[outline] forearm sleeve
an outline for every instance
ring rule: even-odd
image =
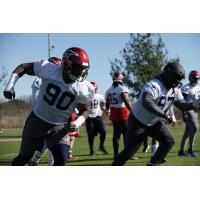
[[[143,93],[142,100],[142,104],[145,108],[146,109],[153,114],[158,116],[161,117],[165,118],[166,115],[165,112],[160,109],[156,104],[151,94],[147,93]]]

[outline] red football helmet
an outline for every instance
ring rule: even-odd
[[[123,79],[124,77],[122,73],[120,72],[115,72],[113,78],[113,82],[119,82],[123,83]]]
[[[67,49],[64,53],[62,59],[63,72],[73,81],[83,81],[86,77],[88,73],[89,67],[89,58],[87,53],[83,49],[75,47],[74,47]]]
[[[48,60],[49,62],[54,64],[61,65],[61,59],[57,57],[50,57]]]
[[[192,85],[195,85],[199,82],[200,78],[200,72],[198,71],[193,70],[193,72],[192,70],[189,74],[189,80]]]
[[[90,82],[94,87],[96,92],[98,90],[98,86],[97,86],[96,82]]]

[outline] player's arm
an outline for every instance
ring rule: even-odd
[[[15,98],[15,94],[14,87],[18,79],[22,77],[25,74],[31,75],[35,75],[34,72],[34,70],[33,63],[26,63],[22,64],[16,67],[16,68],[12,73],[10,78],[4,91],[4,94],[5,98],[9,99],[13,99]]]
[[[178,100],[174,102],[174,106],[178,107],[180,110],[185,111],[194,110],[198,110],[200,106],[200,100],[196,99],[194,99],[194,101],[190,103],[186,102],[183,98],[182,100]]]
[[[129,111],[131,111],[131,104],[129,100],[129,94],[127,92],[123,92],[122,94],[121,92],[121,97],[126,106]]]
[[[108,111],[110,108],[110,101],[108,95],[106,98],[106,110]]]
[[[159,108],[155,102],[153,97],[152,94],[145,92],[144,92],[142,96],[142,104],[144,107],[146,109],[153,114],[159,117],[163,118],[169,123],[173,122],[172,121],[172,117],[164,112],[164,111]]]
[[[75,125],[75,129],[83,124],[88,117],[89,116],[90,106],[89,104],[79,104],[81,103],[77,104],[77,108],[79,111],[79,115],[75,121],[71,123],[72,126]]]

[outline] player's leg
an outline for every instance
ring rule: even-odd
[[[23,128],[22,140],[20,148],[19,155],[13,159],[12,164],[14,166],[22,166],[28,164],[33,155],[36,150],[42,148],[43,144],[43,140],[40,136],[40,135],[42,131],[40,128],[41,121],[32,113],[28,116],[28,117],[25,123],[24,130]]]
[[[54,162],[54,160],[52,152],[49,150],[48,151],[48,166],[53,166]]]
[[[94,156],[95,155],[94,148],[94,136],[95,138],[94,134],[95,136],[94,131],[94,124],[92,118],[88,118],[86,121],[86,129],[88,137],[88,142],[90,150],[90,155]]]
[[[159,145],[158,141],[154,138],[152,138],[152,154],[153,156],[156,152]]]
[[[116,166],[120,166],[125,164],[127,160],[129,160],[138,150],[144,141],[146,134],[145,132],[146,126],[145,126],[141,123],[131,114],[130,114],[128,122],[128,126],[126,143],[124,149],[115,159],[112,164],[112,165]]]
[[[196,134],[197,133],[198,125],[198,116],[197,112],[196,114],[193,110],[189,112],[188,115],[188,121],[190,128],[188,135],[189,135],[189,141],[188,145],[189,145],[188,151],[187,153],[192,157],[196,157],[198,156],[196,152],[195,152],[193,148]]]
[[[149,129],[150,133],[154,135],[152,136],[159,142],[159,146],[156,152],[152,157],[150,161],[151,164],[156,165],[164,162],[166,160],[164,160],[166,156],[171,149],[172,147],[175,143],[175,139],[170,129],[166,126],[164,122],[159,122],[154,125],[154,126]]]
[[[148,136],[146,136],[145,140],[144,140],[142,152],[143,152],[147,153],[149,149],[148,140]]]
[[[188,117],[187,118],[185,122],[185,128],[184,133],[181,139],[180,150],[179,148],[178,156],[189,156],[185,151],[185,147],[188,141],[189,137],[190,130],[191,126],[190,128],[190,123],[188,119]],[[186,115],[188,116],[188,114]]]
[[[121,134],[121,127],[118,121],[112,121],[113,127],[113,136],[112,140],[113,144],[114,156],[115,159],[117,157],[119,148],[119,142]]]
[[[107,150],[106,150],[104,145],[106,137],[106,128],[102,118],[99,116],[95,118],[95,124],[96,128],[100,135],[100,139],[99,150],[103,152],[104,154],[108,154]]]
[[[50,148],[51,153],[53,154],[54,162],[53,166],[64,166],[67,160],[70,146],[67,144],[63,144],[59,143],[61,144],[56,144],[56,145]]]
[[[73,148],[76,138],[75,136],[70,136],[70,144],[69,155],[68,159],[71,160],[77,160],[78,158],[78,157],[73,155]]]
[[[40,150],[35,151],[35,152],[33,156],[29,162],[28,165],[30,166],[34,166],[38,165],[39,161],[45,153],[47,149],[47,147],[45,143],[45,141],[43,146],[44,147]]]

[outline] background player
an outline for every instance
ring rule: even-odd
[[[123,140],[125,145],[127,128],[128,126],[128,117],[131,109],[131,105],[129,101],[129,93],[128,89],[123,83],[123,74],[120,72],[115,72],[113,78],[113,83],[111,87],[106,91],[106,109],[111,111],[110,112],[110,120],[112,121],[113,129],[113,139],[114,159],[118,154],[119,146],[119,142],[121,134],[123,135]]]
[[[182,137],[180,148],[179,152],[178,153],[179,156],[187,156],[196,157],[198,156],[196,152],[193,149],[195,138],[196,133],[198,128],[198,113],[193,110],[188,111],[184,112],[183,113],[185,125],[185,131]],[[188,102],[193,102],[194,97],[195,98],[199,98],[200,100],[200,85],[198,84],[200,79],[200,72],[195,70],[189,73],[189,83],[186,84],[181,87],[182,93],[184,97],[184,99]],[[187,140],[189,141],[188,146],[189,144],[188,151],[186,152],[184,151]]]
[[[166,125],[162,119],[166,119],[167,123],[172,123],[172,117],[167,114],[168,111],[173,104],[180,109],[185,111],[193,109],[198,109],[200,105],[200,101],[196,99],[191,103],[187,103],[184,99],[181,92],[180,87],[182,79],[185,77],[185,72],[183,66],[177,63],[173,62],[169,62],[164,68],[160,75],[145,84],[139,97],[137,101],[133,104],[132,111],[130,115],[128,125],[127,138],[124,150],[116,157],[112,164],[113,165],[124,165],[129,158],[137,152],[144,140],[147,134],[152,137],[153,137],[159,142],[159,146],[155,154],[151,158],[150,162],[148,165],[152,166],[159,165],[164,162],[166,156],[174,144],[175,140],[173,135],[171,131]]]
[[[94,139],[98,134],[99,132],[100,138],[99,151],[103,152],[104,154],[108,154],[104,146],[104,144],[106,137],[106,130],[105,125],[102,118],[103,110],[105,110],[105,100],[102,94],[97,93],[98,87],[96,83],[97,82],[91,82],[95,89],[95,93],[92,98],[90,104],[91,102],[91,107],[90,111],[89,116],[86,121],[86,129],[88,137],[88,141],[90,150],[90,155],[93,156],[95,155],[94,146]]]

